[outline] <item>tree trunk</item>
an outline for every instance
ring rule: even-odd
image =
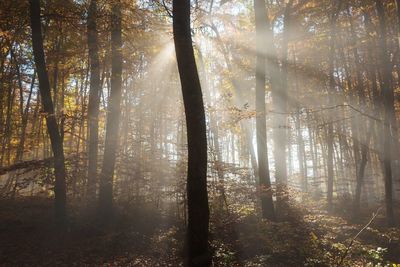
[[[225,186],[224,175],[223,162],[220,145],[220,140],[218,126],[217,122],[217,118],[215,115],[215,111],[211,110],[209,113],[210,122],[209,124],[210,129],[213,139],[214,157],[213,162],[214,160],[214,169],[216,169],[218,180],[217,189],[220,195],[219,203],[222,208],[224,203],[227,211],[229,211],[225,192]],[[197,49],[198,53],[198,60],[200,72],[200,77],[202,77],[201,81],[201,85],[205,94],[206,104],[212,107],[211,89],[207,82],[208,82],[207,75],[204,62],[202,53],[200,49]]]
[[[119,131],[119,124],[121,109],[120,102],[121,104],[122,89],[122,50],[121,7],[121,2],[118,0],[112,5],[111,24],[112,74],[111,75],[111,87],[107,112],[106,133],[104,155],[100,179],[99,202],[99,210],[101,218],[106,220],[112,214],[113,192],[113,178],[116,159],[116,155],[118,143]]]
[[[188,150],[188,166],[187,187],[188,209],[188,226],[186,240],[186,265],[191,267],[194,266],[211,266],[211,256],[209,252],[208,239],[209,215],[209,211],[207,189],[207,143],[205,117],[201,87],[197,70],[192,43],[190,24],[190,0],[173,0],[173,28],[175,48],[182,91],[185,110],[187,128]]]
[[[87,24],[87,33],[89,53],[90,63],[90,88],[88,108],[88,138],[89,142],[88,151],[88,167],[87,188],[87,200],[93,200],[96,194],[97,174],[97,166],[98,150],[99,134],[98,130],[99,124],[99,114],[100,92],[100,67],[98,46],[97,29],[96,19],[97,19],[97,0],[91,0],[88,13]]]
[[[277,54],[273,42],[273,32],[270,28],[273,26],[268,26],[268,35],[271,39],[268,44],[269,49],[268,53],[272,53],[267,63],[270,68],[269,75],[270,75],[272,95],[272,102],[274,114],[273,115],[273,133],[274,149],[275,169],[275,173],[277,188],[277,194],[278,207],[285,202],[286,197],[285,188],[287,185],[287,167],[286,158],[287,136],[287,118],[286,114],[287,104],[287,74],[283,72],[287,72],[287,56],[283,60],[282,65],[282,69],[280,72]],[[283,53],[287,55],[287,46],[283,48],[286,52]],[[284,20],[287,24],[287,19]],[[280,203],[282,199],[283,203]]]
[[[328,68],[329,76],[328,101],[330,105],[334,105],[333,100],[335,88],[334,64],[335,46],[335,38],[337,30],[336,22],[339,15],[339,12],[341,7],[342,1],[340,0],[337,5],[337,10],[335,10],[330,19],[330,33],[329,56],[329,70]],[[327,145],[327,174],[328,178],[327,185],[327,195],[328,211],[332,211],[333,205],[333,193],[334,169],[333,155],[334,151],[333,144],[334,140],[333,121],[332,123],[333,118],[329,112],[328,117]]]
[[[40,0],[30,0],[30,15],[32,34],[32,42],[34,58],[39,82],[39,89],[44,112],[46,113],[46,123],[51,142],[54,158],[55,188],[54,187],[55,195],[55,214],[57,222],[63,224],[66,222],[66,184],[65,177],[66,179],[63,145],[57,122],[55,117],[53,103],[51,98],[50,85],[46,68],[40,17]]]
[[[30,89],[26,105],[24,110],[21,124],[22,130],[21,128],[20,142],[19,142],[16,154],[16,158],[15,162],[17,163],[21,161],[22,161],[24,149],[25,147],[26,134],[26,130],[28,122],[30,105],[32,95],[35,82],[36,74],[36,70],[35,70],[32,76],[31,85],[30,84]]]
[[[385,185],[385,193],[386,215],[388,225],[392,226],[394,223],[393,200],[392,167],[392,147],[394,144],[394,131],[395,125],[394,100],[394,93],[392,85],[392,73],[391,64],[387,53],[386,32],[386,21],[384,11],[384,7],[381,0],[376,0],[376,5],[379,21],[380,30],[379,41],[381,65],[382,76],[381,85],[383,99],[384,113],[383,129],[384,127],[383,136],[383,162]]]
[[[365,143],[362,144],[361,149],[361,159],[359,167],[357,169],[357,173],[356,178],[357,178],[355,195],[354,199],[353,208],[353,218],[356,219],[358,218],[360,205],[361,194],[361,190],[364,183],[364,181],[365,169],[367,164],[368,158],[369,144],[371,136],[372,130],[368,131]]]
[[[396,4],[397,18],[397,30],[398,32],[397,31],[398,46],[400,50],[400,0],[396,0]]]
[[[256,51],[257,55],[256,62],[256,114],[257,112],[256,121],[256,135],[257,145],[258,167],[259,182],[261,199],[262,213],[263,218],[274,220],[275,218],[275,213],[272,196],[272,190],[269,171],[266,125],[266,105],[265,101],[266,79],[266,67],[265,48],[267,44],[267,30],[265,0],[254,0],[255,19],[256,31]]]
[[[301,127],[301,114],[300,103],[297,103],[296,106],[297,111],[295,121],[296,119],[297,137],[297,145],[298,147],[297,152],[300,169],[300,176],[301,188],[303,192],[308,192],[308,183],[307,174],[308,176],[307,159],[305,149],[305,144]],[[298,82],[298,78],[296,70],[297,68],[296,63],[296,59],[295,48],[293,58],[294,72],[295,90],[296,94],[300,95],[300,91]],[[310,146],[310,150],[312,151],[311,144]],[[311,141],[310,139],[310,145]]]
[[[253,130],[250,121],[240,120],[240,126],[244,133],[247,145],[249,148],[250,155],[252,167],[254,171],[254,176],[258,178],[258,169],[253,142]],[[230,80],[232,84],[234,90],[233,99],[233,104],[239,108],[242,108],[246,103],[243,101],[244,97],[241,88],[237,79],[233,77]],[[225,62],[230,73],[233,73],[233,68],[231,63],[229,57],[227,50],[223,43],[218,30],[213,24],[211,27],[215,33],[217,37],[218,43],[221,48]]]

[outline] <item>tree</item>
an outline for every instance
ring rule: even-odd
[[[337,1],[337,5],[335,1],[333,2],[335,3],[333,12],[330,17],[329,24],[330,28],[329,51],[328,71],[329,75],[328,102],[332,106],[334,103],[335,79],[334,67],[335,51],[335,38],[337,31],[337,21],[342,4],[341,0]],[[328,118],[327,143],[327,173],[328,177],[327,184],[327,194],[328,210],[331,211],[333,207],[333,196],[334,174],[334,142],[333,117],[329,112]]]
[[[211,266],[211,257],[209,251],[208,238],[209,216],[209,211],[207,189],[207,147],[205,115],[202,96],[202,92],[193,50],[190,23],[190,0],[173,0],[173,32],[178,69],[181,82],[182,91],[186,120],[188,148],[187,198],[188,204],[188,220],[186,240],[186,266]]]
[[[116,155],[119,137],[119,124],[121,109],[120,105],[122,94],[122,54],[121,50],[122,46],[121,11],[121,2],[117,0],[113,3],[111,17],[111,52],[112,62],[111,85],[110,94],[107,109],[106,133],[104,155],[100,179],[99,202],[99,212],[103,219],[108,219],[112,212],[113,192],[113,178],[116,159]]]
[[[256,111],[257,115],[256,120],[256,135],[257,143],[258,165],[258,171],[261,194],[262,216],[269,219],[274,220],[275,216],[274,207],[272,197],[272,191],[269,172],[266,126],[266,106],[265,102],[266,72],[266,51],[264,50],[267,44],[267,30],[265,2],[264,0],[254,0],[255,19],[256,31],[256,49],[257,53],[256,66]]]
[[[64,157],[63,144],[55,114],[50,89],[50,85],[46,65],[43,44],[40,16],[40,0],[29,0],[30,14],[30,22],[32,33],[32,44],[35,64],[39,82],[39,88],[43,109],[46,115],[46,123],[54,156],[54,163],[55,185],[54,189],[55,195],[55,211],[56,221],[61,224],[66,223],[66,183],[65,179],[66,175]]]
[[[293,2],[294,1],[290,0],[284,10],[284,23],[282,49],[283,53],[282,58],[282,66],[280,70],[277,53],[273,41],[274,36],[273,29],[273,25],[268,25],[270,39],[269,52],[271,56],[269,62],[270,68],[271,92],[273,109],[275,113],[273,117],[273,133],[274,149],[275,173],[277,188],[277,212],[286,199],[287,199],[285,189],[287,185],[287,174],[286,149],[288,145],[288,138],[287,115],[286,117],[287,109],[287,78],[288,66],[287,62],[288,46],[289,41],[288,36],[290,10]]]
[[[97,15],[97,0],[91,0],[88,12],[87,25],[87,34],[90,63],[90,90],[88,108],[88,137],[89,141],[88,152],[88,167],[87,190],[87,195],[88,199],[94,199],[96,193],[97,171],[98,146],[99,138],[99,134],[98,130],[99,124],[99,113],[100,91],[100,69],[97,32],[97,25],[96,21]]]
[[[384,8],[381,0],[376,0],[376,9],[378,14],[380,33],[379,37],[381,70],[382,72],[381,87],[384,107],[383,114],[384,119],[383,120],[383,166],[385,186],[385,194],[386,216],[388,225],[391,226],[394,224],[393,199],[392,172],[392,149],[394,137],[395,126],[396,122],[394,110],[394,93],[392,83],[391,64],[387,53],[386,32],[386,22]]]

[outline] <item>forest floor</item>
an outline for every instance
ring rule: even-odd
[[[105,230],[93,220],[70,207],[70,223],[67,231],[59,233],[52,223],[52,200],[41,198],[23,198],[12,200],[0,200],[0,266],[172,266],[182,266],[182,242],[184,235],[184,227],[169,216],[158,213],[152,208],[126,209],[124,213],[119,212],[112,226]],[[400,228],[385,228],[383,215],[378,214],[369,226],[362,231],[358,237],[353,239],[370,220],[373,212],[365,210],[359,224],[350,223],[344,216],[333,215],[325,213],[320,202],[306,200],[299,204],[293,203],[286,207],[278,222],[262,221],[251,208],[242,207],[239,211],[226,213],[212,211],[211,235],[215,266],[386,266],[400,266]]]

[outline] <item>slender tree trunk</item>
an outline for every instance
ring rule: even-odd
[[[397,37],[398,47],[400,50],[400,0],[396,0],[396,4],[397,18]]]
[[[313,177],[312,180],[312,189],[315,194],[316,189],[320,187],[318,183],[319,175],[318,171],[317,150],[316,143],[317,141],[315,137],[315,132],[313,135],[313,132],[311,128],[311,117],[309,113],[308,112],[306,118],[308,122],[308,127],[307,125],[308,131],[309,141],[310,151],[312,162]]]
[[[328,211],[332,211],[333,207],[333,193],[334,171],[334,165],[333,158],[334,148],[333,146],[334,140],[333,121],[332,123],[333,118],[329,112],[328,119],[327,144],[327,174],[328,178],[327,185],[327,195]],[[333,100],[335,88],[334,64],[335,46],[335,38],[337,30],[336,22],[338,17],[342,2],[343,1],[339,0],[337,6],[337,10],[335,10],[330,19],[330,33],[329,56],[329,78],[328,101],[330,105],[333,105]]]
[[[5,61],[8,54],[8,52],[7,50],[4,54],[3,51],[0,51],[0,58],[1,56],[0,63],[0,136],[3,137],[4,131],[3,123],[4,105],[4,97],[5,89],[4,85],[5,75]],[[2,166],[1,162],[0,161],[0,166]],[[1,159],[2,157],[2,155],[0,155]]]
[[[101,174],[100,179],[99,204],[99,211],[105,220],[112,213],[113,193],[113,179],[119,135],[119,123],[121,110],[122,82],[122,50],[121,8],[121,4],[120,0],[118,0],[112,5],[111,24],[112,67],[111,82],[111,87],[108,107],[106,127],[105,148]]]
[[[53,103],[51,98],[50,85],[46,68],[40,17],[40,0],[30,0],[30,15],[32,34],[32,41],[34,58],[39,81],[39,89],[42,101],[43,109],[46,114],[46,123],[51,142],[54,158],[55,188],[54,187],[55,195],[55,214],[57,222],[64,224],[66,221],[66,177],[63,146],[60,134],[54,111]]]
[[[98,150],[99,134],[98,130],[99,124],[99,115],[100,93],[100,68],[97,32],[97,25],[96,21],[97,17],[97,0],[91,0],[88,13],[87,24],[88,46],[89,50],[90,66],[91,73],[90,76],[90,88],[88,108],[88,138],[89,142],[88,149],[88,163],[87,194],[88,200],[93,200],[96,194],[97,174],[97,166]]]
[[[201,87],[196,65],[192,43],[190,24],[190,0],[173,0],[173,28],[175,48],[182,91],[185,110],[187,128],[188,150],[188,166],[187,187],[188,209],[188,224],[186,244],[186,265],[191,267],[194,266],[211,266],[211,256],[209,252],[208,239],[209,215],[209,211],[207,189],[207,143],[205,117]]]
[[[287,49],[288,37],[285,37],[283,50],[284,54],[282,62],[282,68],[280,71],[278,60],[273,41],[273,32],[270,25],[268,25],[269,34],[268,35],[271,39],[268,46],[270,50],[267,52],[272,54],[268,61],[270,68],[269,74],[270,74],[272,97],[272,103],[275,114],[273,116],[273,133],[274,149],[275,169],[275,173],[277,188],[277,211],[281,205],[287,199],[285,189],[287,185],[287,165],[286,158],[287,136],[287,87]],[[285,29],[287,32],[287,22],[288,24],[287,12],[285,12]]]
[[[305,151],[305,143],[303,137],[301,126],[301,116],[300,103],[296,104],[297,111],[296,116],[297,140],[297,144],[298,148],[297,151],[298,159],[300,167],[300,172],[301,188],[303,192],[308,192],[308,181],[307,176],[308,172],[307,163],[307,159]],[[294,50],[294,54],[293,58],[294,70],[295,90],[296,94],[300,95],[300,93],[296,69],[296,61],[295,48]],[[311,145],[310,146],[310,150],[312,150]]]
[[[263,217],[274,221],[275,217],[275,213],[272,196],[272,190],[269,171],[266,125],[266,105],[265,101],[266,79],[266,65],[265,50],[267,43],[267,30],[265,0],[254,0],[255,19],[256,27],[256,49],[257,53],[256,64],[256,110],[257,114],[256,119],[256,134],[257,144],[258,166],[258,172],[261,198],[262,214]]]
[[[280,77],[280,86],[272,91],[274,110],[278,113],[274,116],[276,120],[274,132],[275,149],[274,147],[275,154],[276,178],[277,182],[284,186],[287,186],[287,160],[286,162],[287,154],[286,148],[290,145],[290,127],[288,127],[287,116],[288,90],[288,57],[289,41],[291,25],[291,19],[290,17],[293,0],[289,0],[284,10],[282,46],[281,66]],[[271,38],[271,46],[273,46],[273,42]]]
[[[29,93],[26,105],[24,110],[21,125],[22,123],[21,128],[20,141],[18,145],[16,156],[16,162],[18,162],[22,160],[25,145],[26,135],[26,130],[28,122],[30,105],[32,95],[35,82],[36,74],[36,69],[32,75],[32,79]]]
[[[366,142],[362,144],[361,149],[361,160],[357,170],[357,173],[356,178],[357,176],[356,188],[353,206],[353,218],[356,219],[358,218],[360,205],[361,194],[361,190],[364,183],[365,169],[367,164],[368,158],[369,144],[371,136],[372,131],[371,130],[367,132]]]
[[[222,208],[224,203],[228,212],[228,207],[225,192],[225,186],[223,165],[223,161],[221,153],[219,132],[218,128],[217,119],[213,110],[211,110],[209,115],[210,121],[209,126],[210,124],[210,130],[212,134],[213,138],[213,145],[215,153],[214,164],[214,168],[216,169],[218,180],[217,188],[220,195],[220,204]],[[197,49],[198,53],[198,59],[200,74],[202,74],[201,85],[205,94],[206,103],[210,106],[212,106],[212,100],[210,87],[207,82],[208,81],[202,53],[199,48]]]
[[[380,31],[379,40],[382,78],[381,83],[381,87],[383,98],[384,111],[383,152],[383,161],[385,184],[385,193],[386,215],[388,225],[392,226],[394,223],[393,200],[392,163],[392,147],[394,144],[395,117],[394,108],[394,93],[392,85],[392,73],[391,64],[387,53],[386,32],[386,22],[384,10],[384,7],[381,0],[376,0],[376,5],[379,21]]]
[[[7,161],[7,164],[10,165],[10,156],[11,148],[10,146],[12,134],[12,124],[13,126],[11,119],[13,112],[13,105],[15,97],[15,88],[10,84],[8,85],[7,96],[7,108],[5,124],[4,129],[4,134],[2,142],[1,158],[0,162],[0,166],[4,165],[4,161]]]
[[[54,52],[56,56],[55,56],[53,64],[54,64],[53,77],[53,103],[55,111],[56,116],[58,116],[58,85],[59,65],[59,60],[61,48],[61,36],[56,36],[54,42],[55,47],[54,48]],[[60,30],[60,28],[57,29]]]
[[[241,128],[244,132],[244,135],[246,139],[247,145],[248,145],[250,154],[252,167],[254,171],[254,176],[257,177],[258,175],[258,169],[253,142],[253,131],[251,123],[248,121],[240,120],[240,124]],[[233,99],[234,99],[233,104],[240,108],[242,108],[245,104],[243,100],[244,98],[241,88],[237,79],[233,77],[230,79],[234,90],[234,94]],[[218,43],[220,46],[224,56],[225,62],[230,73],[233,73],[233,68],[229,58],[228,52],[226,48],[223,43],[218,30],[213,24],[211,27],[215,33],[217,37]]]

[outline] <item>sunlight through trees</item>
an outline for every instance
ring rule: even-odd
[[[398,131],[400,111],[400,0],[74,0],[2,0],[0,6],[0,223],[1,262],[8,266],[377,266],[397,266],[400,262],[400,139]],[[44,256],[36,247],[50,252]]]

